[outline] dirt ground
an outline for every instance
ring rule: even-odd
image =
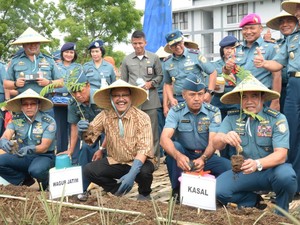
[[[165,224],[182,224],[186,225],[193,224],[218,225],[250,225],[255,224],[260,225],[293,224],[288,218],[278,216],[272,213],[270,207],[263,211],[253,208],[237,209],[233,207],[228,207],[225,209],[219,205],[216,211],[206,211],[187,206],[171,204],[169,200],[169,183],[164,165],[161,165],[160,169],[154,173],[153,194],[152,192],[153,201],[136,201],[136,186],[128,195],[121,197],[117,197],[103,193],[99,187],[94,188],[87,202],[81,203],[73,196],[69,197],[66,206],[61,203],[59,198],[57,203],[46,203],[49,193],[38,191],[37,185],[29,187],[8,185],[4,186],[0,185],[0,224],[63,224],[78,224],[83,225],[96,224],[140,224],[144,225]],[[290,213],[300,221],[300,208],[298,202],[294,200],[290,207]],[[173,223],[162,222],[169,218],[173,219]],[[172,210],[168,209],[174,206],[173,215],[169,215]],[[79,210],[79,206],[87,208]],[[161,192],[163,190],[167,191]],[[19,199],[14,198],[19,197]]]

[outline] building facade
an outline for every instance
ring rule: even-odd
[[[228,35],[233,35],[242,41],[241,29],[239,27],[239,23],[244,16],[250,13],[256,13],[260,15],[262,20],[262,24],[264,28],[265,33],[267,29],[265,24],[270,19],[279,14],[282,9],[281,4],[282,0],[265,0],[261,1],[249,0],[245,1],[237,0],[172,0],[173,21],[172,21],[174,29],[179,29],[183,32],[184,36],[198,43],[200,49],[209,59],[213,60],[219,58],[219,43],[222,38]],[[280,32],[271,30],[272,36],[276,39],[280,37]]]

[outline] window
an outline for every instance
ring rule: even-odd
[[[188,13],[186,12],[181,12],[179,13],[174,13],[172,19],[172,23],[173,29],[185,30],[188,29]]]
[[[248,14],[248,4],[246,3],[241,3],[243,4],[229,5],[227,7],[227,24],[238,23],[244,16]]]
[[[243,36],[241,30],[230,30],[232,31],[228,31],[228,35],[234,36],[235,37],[240,41],[244,40],[243,39]]]

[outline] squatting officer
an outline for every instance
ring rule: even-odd
[[[299,196],[300,190],[300,122],[300,96],[299,92],[300,88],[300,45],[299,41],[300,37],[300,31],[299,30],[289,35],[286,39],[286,44],[281,47],[279,52],[276,55],[273,60],[266,60],[262,54],[259,54],[255,57],[254,62],[256,67],[262,67],[268,70],[272,71],[276,71],[280,70],[285,66],[287,69],[288,77],[289,75],[288,81],[285,105],[284,106],[284,113],[287,119],[289,125],[290,135],[290,149],[288,153],[288,160],[293,166],[298,178],[298,186],[297,193]],[[291,1],[286,1],[282,2],[282,8],[289,13],[293,15],[298,19],[300,15],[300,0],[293,0]]]
[[[63,80],[54,61],[51,56],[46,55],[40,52],[40,44],[51,42],[42,36],[33,29],[29,27],[24,32],[17,40],[12,43],[12,45],[23,45],[24,50],[21,54],[17,55],[13,58],[9,67],[8,68],[8,75],[4,83],[4,88],[16,90],[21,93],[30,88],[34,90],[35,92],[40,93],[43,87],[54,82],[63,82]]]
[[[221,123],[221,115],[219,109],[209,104],[204,102],[204,98],[206,91],[206,87],[196,75],[192,74],[184,80],[182,94],[185,101],[170,109],[166,121],[161,137],[160,143],[167,154],[166,160],[168,172],[171,182],[173,196],[179,195],[180,187],[178,179],[181,175],[182,171],[189,171],[192,169],[197,171],[206,170],[210,170],[213,175],[217,176],[231,168],[229,160],[214,154],[215,150],[212,146],[212,139],[215,135]],[[192,161],[195,166],[191,166]]]
[[[289,147],[289,131],[287,122],[284,115],[264,105],[264,102],[279,98],[279,93],[274,91],[270,90],[254,77],[251,75],[246,78],[230,92],[222,96],[221,101],[225,104],[237,104],[241,102],[241,110],[232,110],[223,121],[219,129],[218,134],[213,138],[213,147],[222,150],[226,145],[230,145],[236,148],[244,158],[239,172],[234,172],[231,170],[226,171],[217,178],[216,192],[218,200],[226,206],[229,202],[235,203],[240,207],[257,207],[262,209],[261,198],[257,193],[259,191],[271,191],[276,193],[276,204],[286,211],[289,209],[289,204],[292,200],[297,188],[296,174],[291,165],[292,164],[285,163]]]
[[[0,140],[0,148],[7,152],[0,155],[0,176],[13,185],[27,185],[29,186],[34,183],[33,177],[34,178],[41,182],[44,190],[47,189],[49,177],[49,169],[54,166],[55,158],[54,149],[55,151],[55,145],[56,123],[54,119],[45,112],[46,111],[53,107],[53,103],[32,90],[33,89],[29,89],[8,101],[6,107],[9,110],[15,113],[12,122],[9,123],[3,135]],[[12,139],[14,136],[18,147],[13,146]]]
[[[205,57],[202,53],[197,50],[185,48],[184,43],[184,39],[182,35],[182,32],[178,30],[174,30],[166,35],[166,40],[173,54],[166,58],[163,69],[164,77],[164,91],[166,92],[171,105],[174,106],[180,102],[184,101],[182,97],[182,90],[184,81],[188,74],[193,74],[197,75],[202,82],[205,82],[202,72],[209,74],[209,79],[208,88],[204,98],[205,102],[210,102],[213,91],[215,89],[215,85],[217,73],[214,67]]]

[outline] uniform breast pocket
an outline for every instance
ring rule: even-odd
[[[257,145],[264,150],[264,151],[269,152],[273,149],[272,146],[272,137],[257,137]]]
[[[193,130],[192,124],[190,123],[180,123],[178,127],[178,130],[181,132],[192,132]]]
[[[18,77],[20,77],[20,73],[23,72],[25,76],[25,71],[29,70],[27,69],[29,68],[25,65],[16,65],[14,69],[16,72]]]
[[[94,71],[92,69],[88,69],[85,74],[87,77],[90,77],[94,75]]]
[[[40,70],[42,73],[43,78],[49,79],[53,78],[51,76],[51,68],[49,67],[41,67]]]
[[[170,75],[170,77],[177,77],[178,75],[178,71],[174,69],[169,69],[167,70]]]

